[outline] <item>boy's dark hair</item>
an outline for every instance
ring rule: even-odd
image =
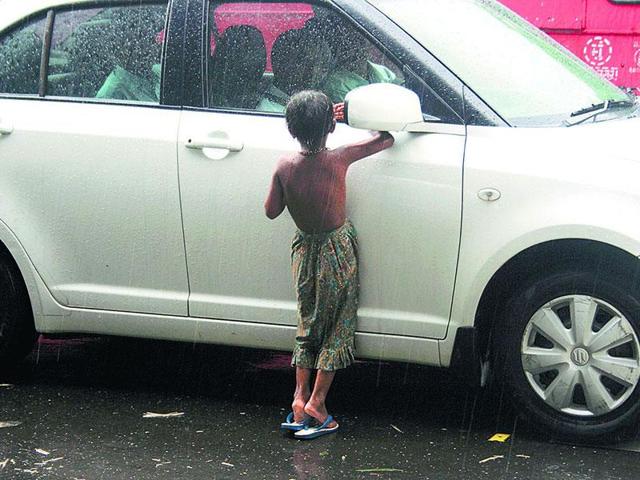
[[[299,141],[302,147],[310,151],[318,150],[321,146],[323,138],[330,133],[333,125],[333,104],[329,97],[322,92],[310,90],[305,90],[294,95],[289,101],[286,107],[286,120],[289,132],[293,137]]]

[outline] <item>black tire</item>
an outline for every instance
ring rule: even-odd
[[[534,313],[549,302],[570,295],[583,295],[606,302],[625,316],[635,333],[636,338],[640,338],[640,295],[628,276],[621,273],[580,271],[567,269],[561,272],[552,273],[531,281],[508,300],[493,337],[493,349],[496,362],[495,379],[496,384],[502,383],[509,390],[520,414],[533,426],[547,435],[551,433],[559,438],[590,442],[614,442],[629,433],[629,428],[637,424],[640,417],[640,382],[629,388],[630,396],[616,408],[602,415],[584,416],[566,413],[551,406],[534,390],[526,376],[521,354],[523,338],[527,333],[526,328]],[[574,389],[574,399],[579,395]]]
[[[31,350],[34,344],[36,337],[32,312],[27,290],[22,277],[13,259],[5,252],[0,249],[0,365],[9,366],[22,360]]]

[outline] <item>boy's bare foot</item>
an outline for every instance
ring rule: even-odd
[[[304,413],[312,417],[321,424],[326,420],[329,414],[327,410],[325,404],[315,403],[309,400],[304,407]],[[338,424],[334,419],[327,427],[332,428]]]
[[[305,398],[302,396],[295,396],[292,405],[292,410],[294,414],[294,422],[303,422],[305,415],[304,407],[307,402],[309,397]]]

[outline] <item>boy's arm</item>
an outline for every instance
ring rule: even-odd
[[[278,170],[273,174],[269,193],[264,205],[266,216],[271,219],[274,219],[282,213],[286,205],[282,186],[278,174]]]
[[[345,161],[350,164],[369,156],[391,147],[394,143],[394,137],[388,132],[376,132],[371,138],[360,142],[343,147],[344,151],[341,152]]]

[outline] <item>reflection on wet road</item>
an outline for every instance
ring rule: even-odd
[[[501,393],[474,392],[458,385],[446,371],[404,364],[361,362],[338,374],[327,405],[342,426],[338,434],[308,442],[297,441],[277,429],[289,410],[294,380],[288,354],[225,347],[111,338],[41,340],[25,363],[0,375],[0,478],[15,479],[309,479],[462,479],[482,477],[494,479],[636,479],[640,477],[640,453],[604,448],[551,443],[515,416]],[[496,432],[511,435],[504,441],[488,441]],[[620,447],[639,450],[637,441]],[[170,416],[143,416],[148,412]]]

